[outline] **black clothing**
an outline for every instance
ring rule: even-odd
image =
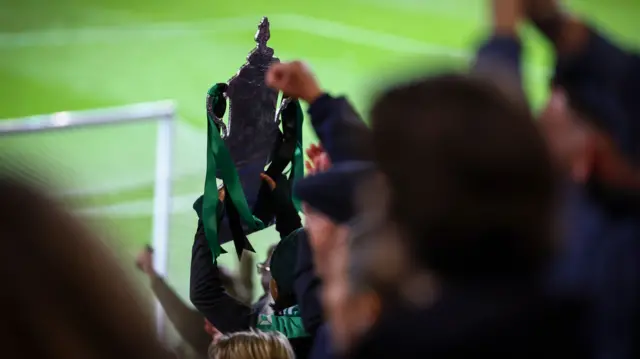
[[[442,297],[432,306],[425,309],[405,308],[386,312],[376,325],[351,353],[351,358],[402,359],[421,358],[437,359],[444,358],[476,358],[483,357],[495,359],[506,358],[556,359],[588,358],[585,352],[582,331],[582,311],[579,305],[547,296],[527,284],[491,283],[482,281],[475,285],[471,284],[443,291]]]
[[[199,220],[192,251],[190,298],[194,306],[222,333],[227,333],[247,330],[256,326],[259,313],[229,295],[223,288],[218,267],[214,262],[206,240],[202,224]],[[313,343],[312,337],[289,338],[297,359],[307,359]]]

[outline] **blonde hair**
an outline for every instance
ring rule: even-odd
[[[264,332],[256,330],[251,330],[223,335],[217,342],[211,344],[209,351],[209,359],[296,359],[293,350],[287,338],[281,332]]]

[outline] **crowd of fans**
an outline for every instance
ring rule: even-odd
[[[280,191],[278,182],[263,174],[277,204],[276,227],[282,239],[269,250],[267,261],[257,265],[264,293],[255,304],[251,279],[255,270],[251,257],[245,256],[236,275],[218,266],[207,244],[202,218],[198,220],[192,250],[189,306],[180,299],[153,269],[153,249],[142,250],[136,264],[150,279],[153,290],[191,353],[167,351],[154,335],[142,304],[135,298],[133,286],[85,225],[37,188],[6,177],[0,180],[0,202],[4,209],[0,229],[0,270],[5,286],[1,294],[3,358],[172,358],[183,356],[214,359],[441,358],[577,358],[622,359],[640,358],[640,140],[640,105],[634,100],[640,87],[640,57],[621,49],[596,29],[561,9],[555,0],[491,0],[492,34],[480,45],[469,73],[448,73],[413,79],[381,90],[372,105],[367,126],[344,97],[334,97],[323,91],[310,69],[298,61],[271,65],[265,80],[268,86],[307,103],[311,123],[321,143],[308,148],[307,176],[296,183],[292,193]],[[556,62],[547,106],[535,116],[522,89],[520,25],[526,22],[534,24],[555,48]],[[303,203],[304,221],[292,204],[293,195]],[[224,188],[218,192],[222,204]]]

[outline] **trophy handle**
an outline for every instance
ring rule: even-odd
[[[207,111],[216,126],[221,133],[223,139],[228,136],[228,130],[226,125],[223,120],[224,115],[226,111],[227,105],[227,96],[226,92],[229,86],[225,83],[218,83],[216,85],[219,90],[216,94],[207,93],[206,104]]]
[[[281,118],[281,114],[283,110],[287,108],[288,104],[292,101],[290,97],[286,97],[284,94],[282,99],[281,104],[276,111],[275,120],[277,126],[281,126],[280,125],[282,121]]]

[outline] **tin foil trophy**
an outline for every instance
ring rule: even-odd
[[[270,25],[266,16],[259,24],[255,37],[256,47],[250,51],[246,62],[227,83],[218,83],[211,87],[207,94],[206,106],[208,126],[207,161],[204,195],[195,202],[194,208],[201,218],[209,245],[215,259],[224,251],[220,245],[233,239],[238,257],[245,250],[254,251],[246,236],[272,225],[275,219],[275,210],[268,184],[259,177],[264,172],[281,186],[291,187],[295,179],[303,176],[302,139],[303,114],[299,102],[283,96],[282,101],[278,104],[279,93],[265,85],[265,75],[270,65],[279,61],[274,55],[274,50],[267,45],[270,35]],[[225,123],[224,117],[227,110],[227,102],[229,102],[228,118]]]

